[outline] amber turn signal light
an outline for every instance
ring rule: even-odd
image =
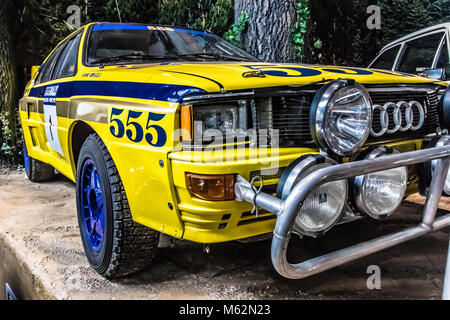
[[[185,105],[181,106],[181,129],[182,141],[192,141],[192,105]]]
[[[186,181],[187,188],[192,196],[205,200],[215,201],[219,201],[232,200],[235,198],[234,194],[235,174],[221,175],[205,175],[189,173],[185,173]]]

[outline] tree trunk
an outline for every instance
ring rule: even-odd
[[[9,1],[1,1],[0,6],[0,113],[7,113],[8,128],[15,134],[16,124],[15,117],[17,109],[17,79],[13,48],[10,28],[10,24],[8,20],[12,15],[12,10]],[[15,135],[8,137],[3,137],[0,131],[0,139],[2,142],[1,148],[4,142],[6,143],[13,148],[15,143]],[[5,124],[1,126],[4,128]]]
[[[245,12],[249,15],[248,26],[241,36],[243,48],[255,56],[264,61],[271,62],[291,62],[294,60],[293,49],[291,38],[291,29],[294,25],[296,20],[295,6],[293,0],[235,0],[235,22],[238,22],[241,13]]]
[[[13,53],[12,39],[11,37],[9,25],[7,18],[11,15],[8,5],[0,6],[0,111],[15,111],[17,94],[16,93],[16,76],[15,63]]]

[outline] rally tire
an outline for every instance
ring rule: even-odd
[[[54,175],[54,168],[50,165],[33,158],[28,155],[27,148],[24,142],[23,150],[25,170],[28,179],[33,182],[43,182],[48,181],[52,179]]]
[[[92,133],[86,140],[81,148],[78,160],[76,193],[79,228],[87,259],[94,270],[104,277],[109,279],[124,276],[138,272],[148,267],[156,254],[160,233],[133,221],[127,197],[120,177],[117,168],[106,147],[98,135]],[[92,249],[89,243],[81,206],[83,192],[81,178],[83,166],[88,161],[94,162],[100,178],[105,210],[104,229],[101,247],[97,253]]]

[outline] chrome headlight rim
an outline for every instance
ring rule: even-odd
[[[293,161],[284,171],[280,179],[276,192],[276,196],[281,199],[286,199],[296,184],[302,172],[314,166],[321,165],[321,164],[334,165],[338,164],[336,161],[326,156],[315,154],[308,154],[300,157]],[[340,182],[344,182],[345,186],[345,193],[343,196],[344,199],[341,210],[327,226],[327,227],[319,231],[312,232],[298,227],[296,227],[297,223],[293,223],[292,232],[301,236],[306,235],[306,236],[317,237],[325,233],[337,224],[341,218],[344,211],[345,206],[348,202],[349,196],[349,187],[347,179],[337,181]]]
[[[372,126],[372,101],[368,92],[364,86],[351,79],[338,79],[330,82],[318,90],[312,102],[310,117],[310,132],[315,143],[323,150],[328,153],[331,152],[342,157],[350,156],[360,149],[365,143],[369,137]],[[334,95],[341,90],[348,87],[352,87],[356,88],[362,92],[365,99],[367,99],[369,109],[368,112],[370,118],[364,134],[359,142],[350,150],[346,151],[340,150],[328,143],[325,127],[325,115],[330,105],[330,103]]]
[[[370,217],[377,220],[385,220],[397,210],[401,206],[402,200],[396,206],[387,213],[382,215],[374,213],[367,207],[363,197],[363,188],[369,175],[361,175],[353,178],[351,182],[353,195],[353,199],[355,203],[356,207],[361,213],[365,214]],[[398,154],[400,151],[387,147],[374,147],[376,148],[369,149],[361,155],[359,160],[371,160],[381,156],[392,154]],[[407,167],[398,167],[401,168],[405,168],[406,181],[405,186],[406,184],[405,191],[403,192],[402,199],[404,196],[406,191],[408,180],[408,171]]]

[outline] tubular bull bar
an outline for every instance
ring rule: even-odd
[[[299,181],[285,200],[280,199],[257,190],[247,181],[239,175],[235,187],[235,193],[237,201],[246,201],[276,214],[277,218],[271,246],[271,258],[274,267],[280,275],[292,279],[302,279],[399,244],[437,230],[450,226],[450,214],[435,218],[450,163],[450,136],[443,136],[436,147],[417,151],[395,154],[368,160],[364,160],[341,164],[323,168],[311,173]],[[429,191],[423,211],[422,221],[419,225],[394,233],[361,243],[295,264],[288,263],[286,254],[295,218],[304,201],[312,190],[324,183],[335,181],[394,168],[422,163],[431,160],[437,160],[437,164],[429,187]]]

